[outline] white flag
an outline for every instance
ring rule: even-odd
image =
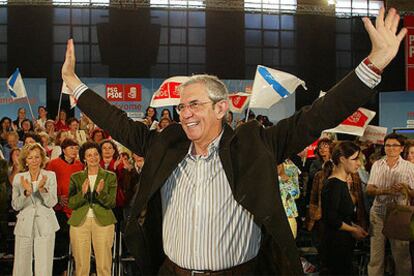
[[[363,108],[359,108],[355,112],[336,127],[332,129],[324,130],[324,132],[328,132],[341,133],[353,135],[358,136],[363,136],[365,130],[369,123],[375,116],[376,112]]]
[[[305,82],[302,80],[291,74],[270,68],[264,66],[258,65],[256,72],[252,90],[252,95],[250,99],[250,108],[269,108],[276,103],[281,99],[287,97],[294,92],[299,85],[302,85],[306,90]]]
[[[6,82],[8,90],[13,100],[27,97],[27,94],[25,86],[22,77],[18,68],[15,71]]]
[[[249,96],[250,98],[251,94],[242,92],[237,92],[239,93],[229,94],[229,109],[234,113],[242,113],[249,101]]]
[[[177,92],[177,87],[181,84],[189,80],[189,77],[183,76],[172,77],[167,79],[162,83],[160,87],[153,95],[151,101],[150,106],[155,108],[158,107],[162,107],[169,106],[178,105],[180,101],[180,95],[178,91]]]

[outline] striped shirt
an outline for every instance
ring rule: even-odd
[[[370,177],[367,185],[375,185],[377,188],[382,189],[390,188],[394,183],[405,183],[409,185],[413,190],[414,186],[414,164],[407,161],[400,157],[396,164],[391,168],[387,164],[386,157],[379,160],[374,163],[371,169]],[[401,195],[379,195],[375,196],[375,199],[371,210],[375,212],[378,216],[384,217],[386,210],[386,204],[391,203],[406,204],[406,200],[405,196]]]
[[[232,267],[247,262],[256,256],[260,247],[261,233],[260,228],[253,222],[253,215],[235,201],[221,162],[218,151],[221,135],[209,145],[207,156],[197,156],[192,154],[192,143],[187,154],[170,176],[161,190],[163,215],[163,244],[166,255],[175,263],[181,267],[194,270],[220,270]]]

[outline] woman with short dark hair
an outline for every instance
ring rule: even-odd
[[[70,218],[68,222],[70,226],[70,240],[76,267],[76,275],[79,276],[89,275],[90,269],[91,243],[92,244],[96,261],[97,274],[101,276],[111,276],[112,254],[111,250],[114,239],[114,226],[117,221],[112,211],[115,206],[115,202],[117,185],[115,174],[101,168],[99,164],[100,160],[100,148],[98,144],[91,142],[86,142],[81,147],[79,151],[79,156],[81,161],[85,166],[85,170],[73,174],[70,179],[68,207],[73,210]]]

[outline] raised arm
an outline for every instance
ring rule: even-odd
[[[404,27],[397,35],[398,22],[400,18],[395,9],[390,9],[384,20],[384,9],[381,8],[374,26],[368,18],[363,18],[364,26],[367,31],[371,41],[372,47],[371,51],[367,58],[354,71],[349,74],[332,88],[328,92],[325,96],[318,99],[310,106],[306,106],[287,119],[281,121],[274,127],[265,130],[265,136],[270,148],[275,154],[277,163],[281,162],[289,156],[299,152],[318,138],[323,130],[335,127],[368,101],[374,93],[373,89],[381,80],[381,73],[397,54],[400,44],[407,32]]]
[[[62,78],[77,101],[77,106],[94,122],[101,128],[108,131],[112,137],[128,148],[132,151],[141,155],[145,152],[145,146],[147,142],[149,133],[147,126],[139,122],[135,122],[127,116],[125,112],[110,104],[104,99],[88,88],[80,81],[75,72],[76,59],[75,54],[75,49],[73,39],[68,39],[65,60],[65,61],[62,67]]]

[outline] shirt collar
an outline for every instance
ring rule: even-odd
[[[196,155],[192,154],[194,146],[194,143],[192,142],[187,153],[187,156],[193,159],[199,158],[206,159],[210,158],[213,154],[215,152],[219,149],[219,144],[224,132],[224,127],[221,132],[209,145],[207,149],[207,155],[205,156]]]

